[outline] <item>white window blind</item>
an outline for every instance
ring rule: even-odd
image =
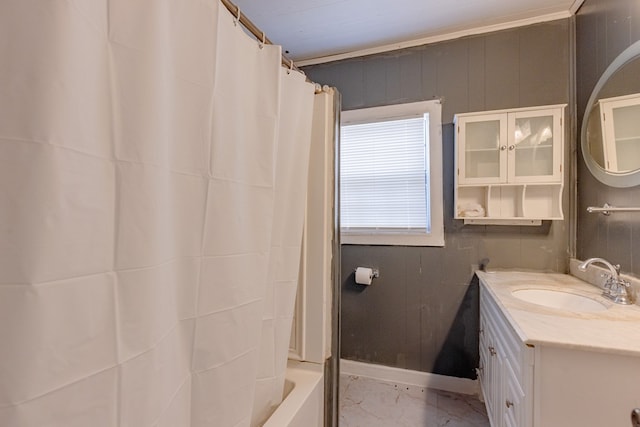
[[[341,225],[343,232],[353,231],[379,233],[429,233],[431,228],[430,220],[429,167],[429,114],[417,117],[348,125],[343,125],[341,137]]]

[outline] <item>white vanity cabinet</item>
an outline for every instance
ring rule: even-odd
[[[456,159],[456,218],[463,219],[468,223],[488,223],[525,222],[529,220],[562,219],[563,157],[564,134],[563,121],[565,105],[548,106],[455,115]]]
[[[479,350],[480,354],[479,375],[481,386],[492,427],[532,427],[532,412],[531,399],[525,398],[533,395],[533,348],[524,345],[513,329],[502,315],[495,303],[487,294],[481,290]]]
[[[528,311],[523,305],[516,305],[517,310],[505,309],[505,298],[511,292],[503,279],[498,277],[491,291],[485,282],[480,284],[479,380],[492,427],[613,427],[630,425],[630,415],[633,408],[640,407],[640,352],[627,349],[638,347],[640,312],[634,307],[615,307],[608,309],[616,311],[608,320],[596,320],[587,316],[579,317],[556,316],[545,312]],[[598,341],[621,342],[626,350],[599,348],[592,345]],[[620,320],[613,320],[623,308],[631,309],[631,315]],[[615,336],[629,336],[630,343]],[[493,292],[497,292],[501,302],[497,303]],[[534,283],[539,276],[532,276],[528,278]],[[499,276],[484,273],[481,280],[490,276]]]

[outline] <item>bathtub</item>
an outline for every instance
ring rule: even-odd
[[[322,427],[324,423],[324,367],[319,364],[289,360],[287,366],[284,400],[264,424],[263,427]]]

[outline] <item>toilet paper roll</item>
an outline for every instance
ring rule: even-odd
[[[357,284],[367,285],[371,285],[374,274],[373,269],[364,267],[357,267],[355,273],[355,280]]]

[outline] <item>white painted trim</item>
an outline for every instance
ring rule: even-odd
[[[574,14],[569,11],[562,11],[549,14],[507,22],[457,31],[411,40],[348,52],[303,60],[296,61],[295,64],[300,67],[325,63],[364,56],[435,43],[469,36],[482,34],[540,23],[569,18]],[[572,8],[578,3],[578,8],[584,0],[576,0]]]
[[[582,5],[584,2],[584,0],[575,0],[569,10],[572,15],[576,14],[578,10]]]
[[[436,374],[410,370],[340,359],[340,372],[343,374],[364,377],[394,383],[398,383],[418,387],[440,390],[469,395],[479,395],[479,384],[478,380],[474,380],[447,376]]]

